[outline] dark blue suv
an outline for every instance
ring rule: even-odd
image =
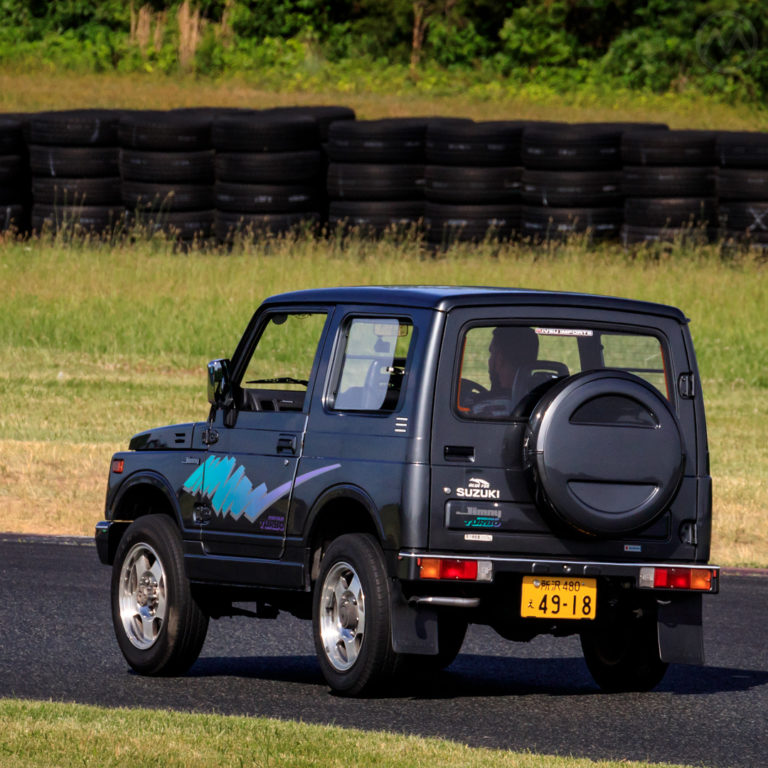
[[[210,411],[207,420],[140,432],[111,462],[105,520],[95,527],[100,560],[112,566],[112,611],[118,643],[131,667],[150,676],[184,672],[199,656],[210,619],[237,614],[273,619],[281,609],[312,620],[319,663],[330,686],[341,694],[364,695],[407,674],[430,674],[450,664],[459,652],[469,623],[487,624],[512,641],[527,641],[542,633],[579,635],[590,672],[603,690],[648,690],[660,681],[669,662],[703,663],[702,594],[718,592],[718,567],[708,565],[711,528],[711,484],[703,403],[688,320],[670,306],[599,296],[497,288],[392,286],[317,289],[272,296],[260,306],[230,360],[216,360],[208,366]]]

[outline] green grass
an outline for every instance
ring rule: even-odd
[[[679,306],[690,316],[703,380],[715,490],[714,561],[724,564],[768,566],[768,533],[763,522],[768,511],[768,443],[760,438],[768,431],[767,277],[765,264],[750,254],[724,260],[716,247],[628,253],[618,246],[593,247],[577,242],[547,250],[520,245],[459,246],[446,254],[431,255],[416,238],[338,241],[300,237],[295,240],[273,240],[224,252],[177,253],[161,240],[106,245],[37,241],[0,243],[0,279],[5,289],[0,309],[0,350],[5,364],[0,372],[0,503],[0,530],[88,534],[101,516],[106,469],[111,451],[124,447],[132,433],[161,424],[204,419],[207,412],[204,367],[209,359],[230,356],[249,318],[265,296],[287,290],[338,284],[398,283],[479,284],[591,292],[658,301]]]
[[[359,766],[382,768],[419,768],[426,765],[444,768],[617,768],[662,768],[661,764],[621,761],[596,761],[571,757],[540,756],[527,753],[472,748],[449,741],[263,719],[147,710],[111,710],[80,705],[9,700],[0,700],[0,768],[61,768],[143,766],[191,768],[208,766],[263,768],[343,768]]]

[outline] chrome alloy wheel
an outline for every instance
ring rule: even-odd
[[[365,598],[361,582],[355,569],[349,563],[340,561],[335,564],[328,573],[323,584],[320,608],[320,632],[324,649],[331,665],[339,672],[344,672],[354,665],[359,655],[364,638],[365,626]]]
[[[119,611],[126,636],[135,647],[142,650],[148,649],[155,644],[166,621],[167,613],[167,580],[161,560],[154,549],[143,541],[134,545],[126,555],[121,569],[119,591]]]

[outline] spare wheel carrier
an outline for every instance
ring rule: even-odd
[[[524,461],[528,478],[534,489],[534,498],[554,513],[559,519],[578,531],[598,536],[618,536],[647,526],[665,510],[675,495],[683,475],[685,455],[679,423],[668,402],[655,388],[639,377],[621,370],[601,369],[575,374],[552,387],[533,409],[525,436]]]

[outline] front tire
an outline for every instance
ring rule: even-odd
[[[193,597],[184,570],[182,546],[178,528],[170,518],[164,515],[148,515],[140,518],[129,526],[118,547],[112,572],[111,593],[113,623],[119,647],[128,663],[137,673],[154,676],[182,674],[193,664],[201,650],[207,633],[208,619]]]
[[[383,554],[375,538],[367,534],[347,534],[339,537],[330,544],[321,562],[313,597],[313,631],[316,650],[323,675],[331,688],[338,693],[350,696],[369,695],[393,677],[398,657],[392,649],[389,588]]]

